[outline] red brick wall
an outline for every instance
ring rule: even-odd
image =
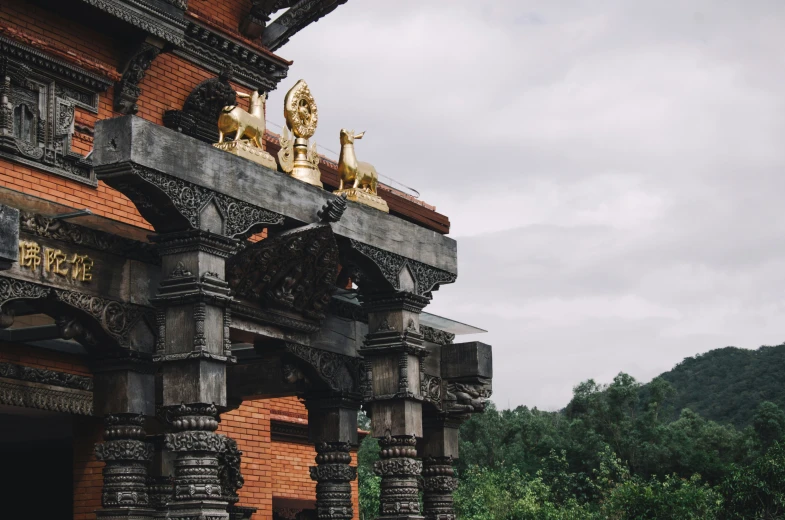
[[[103,433],[102,422],[100,418],[76,416],[74,420],[73,438],[74,478],[73,485],[74,489],[73,520],[96,520],[95,510],[101,508],[102,474],[104,463],[97,460],[94,453],[95,443],[101,442]]]
[[[270,419],[302,423],[307,423],[307,412],[302,402],[295,397],[244,402],[241,407],[222,416],[219,432],[230,436],[237,441],[239,449],[243,452],[242,471],[246,483],[240,491],[240,505],[258,507],[254,520],[271,519],[273,498],[303,500],[313,502],[315,498],[315,482],[310,479],[308,467],[315,464],[315,450],[311,445],[285,442],[272,442],[270,438]],[[359,519],[358,492],[356,479],[352,484],[355,519]],[[353,464],[356,464],[356,454],[353,454]]]

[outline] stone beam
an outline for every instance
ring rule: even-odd
[[[93,163],[97,172],[102,179],[111,184],[112,180],[133,174],[134,169],[156,172],[175,181],[211,191],[284,216],[285,226],[290,227],[318,222],[317,212],[335,195],[280,173],[216,149],[209,145],[133,116],[127,116],[97,122],[96,130]],[[358,204],[349,204],[340,221],[332,224],[335,235],[383,250],[455,275],[457,271],[457,249],[455,241],[438,233],[401,219]]]

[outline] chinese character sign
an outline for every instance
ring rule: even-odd
[[[19,241],[19,266],[37,273],[42,268],[44,273],[56,275],[63,278],[81,282],[90,282],[93,276],[92,271],[95,262],[87,255],[67,254],[60,250],[46,247],[42,248],[39,244],[29,241]]]

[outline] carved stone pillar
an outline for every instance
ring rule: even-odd
[[[315,443],[317,454],[315,461],[317,465],[310,467],[310,478],[317,482],[316,491],[316,509],[318,519],[353,519],[353,512],[351,492],[351,482],[357,477],[357,469],[351,465],[350,447],[358,443],[357,426],[357,415],[360,405],[359,395],[352,394],[325,398],[305,397],[309,416],[309,439]]]
[[[460,424],[467,416],[459,418],[454,418],[442,413],[438,413],[434,416],[429,414],[424,419],[424,435],[420,451],[423,458],[423,495],[424,517],[429,520],[456,520],[453,502],[453,493],[457,488],[458,483],[453,466],[453,462],[458,456],[458,431]]]
[[[418,480],[423,464],[415,459],[417,439],[423,436],[422,424],[421,363],[427,352],[423,346],[423,338],[419,330],[419,314],[428,302],[428,298],[399,290],[391,293],[363,295],[363,305],[369,316],[369,332],[361,352],[364,356],[368,381],[364,397],[369,403],[369,410],[372,420],[372,434],[381,440],[381,460],[377,462],[375,472],[382,477],[380,519],[421,519],[418,491]]]
[[[119,414],[105,416],[105,425],[104,442],[96,445],[96,457],[105,463],[103,474],[102,510],[97,511],[98,518],[150,519],[154,511],[150,508],[147,484],[147,465],[153,456],[153,446],[145,441],[144,416],[133,414]]]
[[[228,498],[221,485],[220,468],[221,454],[227,450],[227,438],[216,433],[219,414],[226,406],[226,365],[233,361],[226,323],[226,313],[231,299],[224,275],[224,261],[236,249],[237,241],[204,231],[188,231],[157,236],[164,277],[154,302],[158,313],[159,339],[155,360],[161,365],[164,416],[173,431],[165,436],[165,447],[174,454],[174,495],[166,505],[169,519],[209,518],[213,520],[227,519]]]
[[[310,475],[312,480],[316,481],[316,502],[317,518],[322,519],[353,519],[353,513],[351,491],[351,483],[357,476],[356,467],[351,466],[350,444],[338,442],[330,443],[325,443],[316,444],[317,455],[316,460],[317,466],[310,466]]]
[[[96,457],[105,463],[103,474],[102,510],[97,511],[98,518],[114,519],[118,518],[149,519],[154,512],[150,504],[147,485],[148,467],[154,452],[153,445],[146,441],[145,415],[152,415],[154,411],[154,369],[148,354],[128,350],[118,355],[98,360],[93,367],[94,377],[94,409],[96,414],[105,418],[104,442],[95,446]]]

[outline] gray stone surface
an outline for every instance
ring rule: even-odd
[[[317,212],[333,195],[328,192],[251,162],[216,149],[207,144],[133,116],[127,116],[97,122],[93,162],[98,174],[103,170],[121,171],[124,164],[136,164],[227,195],[284,215],[291,226],[318,221]],[[412,223],[352,202],[340,221],[332,225],[336,234],[374,246],[452,273],[457,273],[457,246],[453,239]]]
[[[492,346],[479,342],[468,342],[444,346],[441,350],[441,374],[446,379],[457,380],[463,378],[471,378],[480,377],[489,379],[493,377],[492,354]]]
[[[0,204],[0,270],[6,270],[10,268],[13,263],[17,261],[18,254],[19,226],[19,210]]]

